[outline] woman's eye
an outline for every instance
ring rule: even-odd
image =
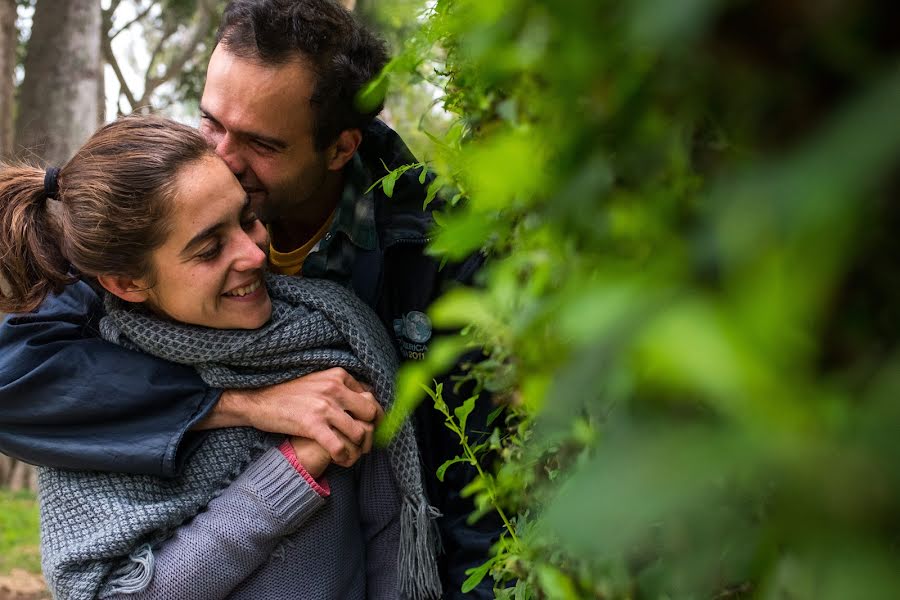
[[[221,251],[221,244],[215,244],[208,249],[198,254],[197,257],[199,259],[205,261],[211,260],[217,257]]]

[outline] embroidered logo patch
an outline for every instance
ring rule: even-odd
[[[428,348],[427,343],[432,335],[432,323],[425,313],[418,311],[410,311],[401,318],[395,319],[393,323],[395,333],[399,341],[402,356],[407,359],[416,360],[422,360]]]

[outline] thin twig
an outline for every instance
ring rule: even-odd
[[[121,33],[129,28],[136,23],[143,19],[158,2],[151,2],[148,6],[138,13],[138,15],[119,28],[116,32],[109,34],[110,40],[114,39]]]

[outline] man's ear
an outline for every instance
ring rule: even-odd
[[[129,277],[114,275],[101,275],[96,278],[102,287],[114,295],[125,301],[139,303],[149,300],[149,288],[146,284],[143,279],[137,279]]]
[[[362,132],[358,129],[348,129],[342,131],[335,142],[327,149],[326,154],[328,162],[328,169],[335,171],[342,169],[346,163],[350,160],[362,141]]]

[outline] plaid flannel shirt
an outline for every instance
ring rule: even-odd
[[[304,277],[326,278],[346,285],[350,282],[353,263],[357,250],[374,250],[377,245],[377,237],[375,217],[374,195],[372,191],[367,191],[371,185],[372,177],[359,155],[355,154],[344,169],[345,181],[343,192],[338,204],[332,224],[328,232],[311,251],[303,264],[302,273]]]

